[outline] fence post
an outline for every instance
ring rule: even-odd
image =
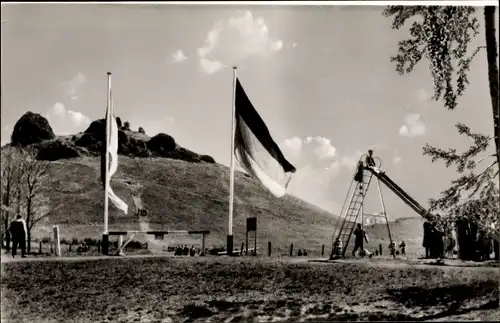
[[[270,258],[271,255],[271,251],[272,253],[271,248],[272,246],[271,241],[268,241],[268,255]]]
[[[97,244],[98,252],[99,254],[101,251],[101,240],[98,240]]]
[[[205,254],[205,233],[202,233],[202,239],[201,250],[202,248],[200,255],[200,256],[204,256]]]
[[[379,253],[381,257],[382,255],[382,244],[379,244]]]
[[[72,247],[72,243],[70,243],[69,246],[69,252],[71,252]]]
[[[117,248],[119,251],[122,246],[123,244],[123,236],[121,235],[119,235],[118,246],[117,244]]]
[[[324,256],[324,252],[325,246],[323,243],[321,253],[321,257],[323,257]]]
[[[56,256],[61,257],[61,251],[60,242],[59,229],[58,225],[54,225],[56,226],[53,226],[53,230],[55,247]]]
[[[293,255],[293,242],[290,246],[290,251],[289,256],[292,257]]]
[[[40,241],[39,244],[39,253],[41,256],[42,252],[42,241]]]
[[[242,242],[240,251],[240,255],[243,255],[244,246],[244,242]]]

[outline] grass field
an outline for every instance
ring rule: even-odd
[[[299,262],[284,258],[195,258],[115,258],[95,260],[15,262],[2,264],[2,322],[262,322],[278,321],[291,322],[303,321],[388,320],[437,320],[451,317],[485,319],[498,318],[499,288],[499,276],[497,268],[460,268],[438,267],[419,268],[407,266],[381,266],[365,264],[333,263],[326,264]]]

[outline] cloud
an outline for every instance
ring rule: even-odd
[[[86,79],[85,75],[80,72],[78,72],[71,80],[63,82],[60,84],[65,90],[66,94],[71,100],[76,101],[80,98],[78,93],[81,88],[86,81]]]
[[[174,63],[180,63],[188,59],[188,58],[184,53],[181,49],[178,50],[172,54],[171,61]]]
[[[225,66],[219,61],[212,61],[208,59],[204,58],[201,58],[200,60],[200,64],[203,70],[208,74],[213,74]]]
[[[418,101],[422,102],[427,101],[430,97],[429,93],[425,90],[425,89],[422,88],[418,89],[416,94]]]
[[[332,163],[336,154],[336,148],[331,143],[330,139],[318,136],[315,137],[309,136],[303,139],[296,137],[284,140],[283,147],[282,149],[285,155],[289,157],[290,160],[298,169],[305,166],[324,167]]]
[[[285,140],[280,146],[287,159],[297,168],[297,172],[294,174],[289,186],[289,193],[294,195],[308,202],[316,205],[330,211],[335,210],[337,206],[331,197],[331,186],[334,182],[334,178],[340,173],[340,163],[337,159],[336,149],[328,138],[318,136],[314,137],[310,136],[305,138],[294,137]]]
[[[405,118],[404,122],[406,122],[400,127],[399,132],[401,136],[405,136],[411,138],[424,135],[426,132],[426,125],[421,121],[420,120],[420,114],[410,114]]]
[[[76,132],[81,131],[91,123],[91,119],[80,112],[71,110],[67,110],[63,104],[58,101],[46,114],[45,116],[48,120],[52,128],[56,134],[71,134]]]
[[[393,160],[392,158],[393,165],[396,165],[402,162],[402,158],[399,155],[398,150],[395,150],[393,154]]]
[[[268,57],[281,50],[285,46],[282,40],[270,38],[268,27],[262,17],[254,17],[251,11],[246,10],[238,13],[239,14],[224,21],[217,21],[205,37],[204,45],[197,49],[197,54],[200,60],[200,64],[204,71],[213,73],[225,66],[233,65],[249,57],[254,56]]]

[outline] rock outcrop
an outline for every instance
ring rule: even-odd
[[[55,135],[47,119],[39,114],[30,112],[27,112],[17,121],[13,129],[11,137],[11,146],[19,146],[23,147],[28,145],[40,143],[47,140],[51,140],[55,139]]]
[[[94,120],[84,132],[68,136],[55,136],[47,119],[38,114],[28,112],[17,121],[12,137],[12,145],[27,146],[31,145],[38,150],[38,159],[51,161],[86,156],[98,156],[102,153],[105,135],[105,119]],[[139,158],[160,157],[183,160],[194,163],[215,163],[214,159],[207,155],[201,155],[178,145],[173,137],[164,133],[160,133],[150,138],[145,133],[144,128],[137,132],[130,130],[128,121],[123,124],[117,116],[118,132],[118,154]]]

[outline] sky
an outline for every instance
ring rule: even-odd
[[[398,41],[407,37],[407,30],[391,30],[391,19],[382,16],[383,6],[213,6],[105,4],[2,4],[2,72],[3,94],[1,126],[2,145],[9,141],[14,124],[27,110],[47,116],[55,134],[68,134],[84,131],[92,120],[104,117],[106,102],[106,73],[111,71],[115,113],[135,130],[141,125],[149,136],[162,132],[172,135],[180,145],[199,153],[211,155],[220,163],[229,165],[230,155],[233,65],[238,66],[238,76],[246,92],[289,161],[299,169],[290,182],[289,193],[337,214],[342,206],[359,157],[370,148],[383,162],[383,169],[389,177],[426,208],[428,198],[438,196],[457,175],[454,168],[446,169],[443,163],[432,163],[430,158],[421,154],[425,143],[444,148],[467,149],[469,141],[458,134],[453,124],[464,122],[475,131],[493,135],[493,124],[487,77],[486,53],[482,50],[472,64],[469,76],[470,84],[455,111],[448,111],[443,104],[432,100],[433,84],[425,61],[409,75],[399,76],[389,58],[396,54]],[[393,218],[418,216],[386,188],[382,186],[388,217]],[[373,185],[367,196],[365,212],[372,213],[381,211],[377,190]],[[473,45],[484,45],[484,36],[483,32],[474,40]]]

